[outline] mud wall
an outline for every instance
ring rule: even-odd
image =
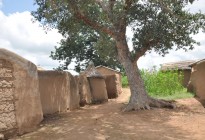
[[[105,78],[106,88],[109,100],[110,99],[118,97],[118,89],[117,85],[118,87],[117,82],[117,75],[108,75],[104,76]]]
[[[205,100],[205,88],[204,84],[205,78],[205,61],[203,61],[201,62],[196,64],[193,68],[193,70],[191,76],[191,81],[195,90],[197,96],[201,99]]]
[[[183,74],[183,78],[182,85],[186,88],[188,85],[190,78],[191,74],[191,70],[183,70],[182,73]]]
[[[15,110],[14,101],[15,103],[14,94],[14,87],[13,83],[15,78],[13,75],[13,67],[11,63],[3,59],[0,59],[0,132],[4,131],[6,133],[9,131],[16,131],[17,127],[16,117]]]
[[[79,108],[80,106],[80,96],[79,92],[78,77],[76,76],[74,76],[69,73],[68,72],[69,80],[69,88],[70,90],[68,100],[68,107],[70,111],[71,109],[71,111]]]
[[[80,74],[78,77],[79,92],[80,96],[80,105],[83,106],[86,104],[90,104],[92,103],[92,99],[91,95],[90,86],[87,78],[85,74]]]
[[[108,101],[108,97],[106,87],[105,80],[102,78],[93,77],[89,77],[88,79],[89,81],[91,92],[92,99],[92,103],[99,103]]]
[[[0,132],[1,130],[4,135],[8,135],[7,134],[6,130],[9,130],[13,128],[18,132],[15,133],[21,134],[32,131],[43,119],[42,110],[40,99],[38,80],[37,68],[34,64],[27,60],[9,51],[4,49],[0,49],[0,87],[0,103],[1,111],[0,115],[1,125]]]
[[[122,89],[121,74],[119,72],[115,72],[115,71],[105,67],[97,67],[97,69],[96,67],[97,71],[101,73],[105,78],[106,85],[108,94],[109,99],[110,98],[115,98],[120,94],[122,93]]]
[[[44,115],[56,113],[54,112],[63,112],[67,111],[68,105],[67,107],[69,95],[70,90],[69,87],[69,78],[67,74],[67,72],[53,71],[38,71],[39,81],[39,88],[41,100],[42,107],[43,113]]]

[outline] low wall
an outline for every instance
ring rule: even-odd
[[[105,78],[106,88],[109,100],[110,99],[115,98],[119,97],[117,96],[122,93],[121,77],[119,74],[116,74],[112,75],[104,75]]]
[[[183,76],[182,86],[183,85],[186,89],[190,80],[191,72],[191,70],[183,70],[183,74],[182,72]]]
[[[92,99],[92,103],[99,103],[108,101],[108,97],[106,87],[105,80],[103,78],[93,77],[88,77],[88,79],[90,86]]]
[[[54,112],[63,112],[67,111],[68,105],[67,107],[69,95],[70,90],[69,87],[69,78],[67,72],[53,71],[38,71],[39,79],[39,87],[41,99],[43,113],[44,115],[56,113]]]
[[[118,97],[117,83],[116,79],[117,81],[117,79],[116,75],[108,75],[104,76],[105,78],[106,88],[109,100],[110,99]]]
[[[194,87],[196,91],[196,94],[199,98],[204,100],[205,98],[205,87],[204,83],[205,79],[205,61],[203,62],[195,64],[197,65],[193,67],[195,67],[195,72],[194,70],[195,74],[193,75],[194,83]]]
[[[193,91],[200,100],[205,100],[205,88],[204,84],[205,78],[205,59],[204,61],[200,61],[192,65],[192,69],[191,76],[188,87],[188,91]]]
[[[80,100],[79,89],[78,82],[78,78],[76,75],[75,77],[73,76],[69,73],[68,72],[69,80],[69,84],[70,82],[69,86],[70,92],[69,91],[68,106],[69,110],[72,110],[70,111],[80,108]]]
[[[78,83],[79,87],[80,101],[80,105],[83,106],[87,104],[91,104],[92,103],[92,99],[91,95],[90,86],[87,78],[85,74],[80,74],[78,78],[79,79]]]

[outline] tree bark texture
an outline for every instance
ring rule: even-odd
[[[122,40],[124,39],[117,41],[116,42],[118,54],[118,58],[122,65],[124,66],[128,81],[130,87],[131,95],[128,105],[123,109],[123,111],[127,111],[145,109],[150,109],[150,107],[161,107],[174,108],[175,106],[172,102],[163,100],[155,99],[152,98],[147,94],[144,83],[140,74],[139,68],[138,67],[136,61],[132,61],[130,57],[130,53],[128,49],[128,46],[126,40]]]

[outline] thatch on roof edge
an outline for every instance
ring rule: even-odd
[[[205,61],[205,59],[200,59],[202,60],[199,60],[189,65],[191,67],[192,67],[197,64]]]
[[[117,73],[121,74],[121,72],[117,70],[115,70],[111,68],[101,65],[97,66],[96,65],[96,69],[102,67],[108,69]]]
[[[192,64],[196,62],[197,61],[192,60],[189,60],[185,61],[180,61],[176,62],[166,63],[162,64],[161,69],[162,70],[164,71],[169,70],[190,70],[191,69],[190,64]]]
[[[90,77],[95,78],[104,78],[102,74],[96,70],[96,69],[93,63],[91,62],[87,68],[84,72],[84,73],[88,78],[92,78]]]

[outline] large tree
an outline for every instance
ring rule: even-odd
[[[205,16],[199,12],[199,13],[192,14],[185,8],[188,4],[193,2],[193,0],[35,0],[38,7],[37,11],[33,12],[35,18],[45,24],[58,29],[63,36],[68,39],[73,35],[80,36],[79,30],[83,28],[88,28],[103,39],[105,39],[104,44],[111,42],[114,43],[109,47],[113,47],[116,52],[118,59],[123,66],[125,70],[128,80],[130,86],[131,94],[130,100],[128,104],[125,108],[125,111],[143,109],[150,109],[150,107],[174,107],[174,105],[167,101],[154,99],[148,96],[142,79],[137,64],[138,59],[146,53],[147,51],[154,50],[158,53],[164,55],[172,48],[189,50],[193,48],[193,45],[198,43],[192,38],[192,34],[197,34],[201,28],[205,28]],[[128,27],[132,29],[134,35],[132,39],[133,45],[133,49],[129,48],[127,43],[126,30]],[[106,41],[109,37],[109,42]]]
[[[87,67],[89,62],[92,61],[96,66],[100,65],[107,66],[111,68],[120,70],[122,72],[123,68],[117,59],[117,55],[115,49],[114,51],[114,47],[110,47],[115,44],[113,42],[109,40],[111,38],[103,38],[88,28],[80,28],[77,34],[69,35],[69,38],[63,38],[60,42],[60,46],[54,48],[56,50],[51,52],[51,58],[55,60],[59,60],[60,64],[57,70],[67,70],[69,65],[73,62],[76,64],[75,67],[75,71],[79,72],[83,71]],[[104,43],[105,39],[107,43]]]

